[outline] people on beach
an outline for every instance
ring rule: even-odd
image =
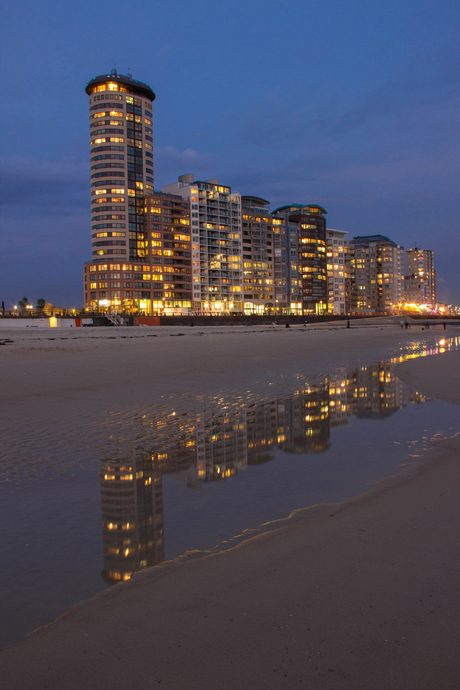
[[[351,324],[349,318],[347,321],[347,326],[345,327],[350,328],[351,326]]]

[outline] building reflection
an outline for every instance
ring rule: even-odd
[[[391,363],[385,362],[369,367],[361,367],[351,374],[347,383],[348,391],[348,403],[351,413],[361,418],[386,418],[405,406],[405,384],[398,379],[393,372]]]
[[[175,412],[154,421],[162,437],[150,451],[134,451],[130,459],[101,461],[100,474],[104,563],[103,578],[110,583],[129,579],[134,572],[161,562],[165,557],[162,477],[165,473],[192,489],[200,489],[206,483],[227,481],[249,466],[254,466],[273,461],[277,448],[285,452],[304,456],[325,451],[331,446],[331,429],[348,423],[351,416],[366,419],[384,419],[406,405],[406,387],[392,372],[392,362],[383,362],[372,366],[359,368],[327,379],[318,385],[305,384],[289,395],[283,395],[259,402],[239,405],[213,413],[184,413],[177,417]],[[420,403],[427,399],[412,389],[407,400]]]
[[[307,453],[316,453],[325,451],[330,446],[329,401],[329,382],[322,385],[308,386],[293,395],[278,402],[277,407],[278,420],[277,437],[277,445],[280,449],[290,453],[302,454]]]
[[[162,475],[154,472],[151,458],[141,456],[133,459],[129,462],[102,463],[100,472],[102,525],[104,561],[103,579],[111,583],[129,579],[133,573],[143,568],[155,565],[164,559],[164,537]]]

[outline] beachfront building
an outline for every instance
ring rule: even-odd
[[[144,295],[142,299],[150,299],[147,312],[154,315],[189,314],[192,307],[191,229],[190,202],[180,196],[156,192],[145,197],[145,224],[149,242],[148,257],[151,268],[151,284],[145,285],[143,289],[151,290],[151,295]]]
[[[323,314],[327,309],[327,273],[326,250],[326,232],[325,209],[317,205],[309,205],[294,204],[278,208],[273,213],[274,218],[281,221],[281,226],[284,230],[284,241],[281,247],[285,252],[281,256],[281,262],[285,264],[287,288],[291,303],[291,313],[297,313],[305,315],[314,314]],[[291,233],[290,227],[296,227],[297,233]],[[275,288],[276,284],[276,261],[275,263]],[[297,288],[299,292],[293,292]]]
[[[267,314],[275,312],[274,281],[273,259],[274,255],[273,240],[273,221],[269,209],[269,202],[258,197],[250,196],[242,196],[242,217],[243,293],[244,314]]]
[[[143,256],[135,262],[110,260],[105,256],[84,264],[85,295],[86,304],[90,309],[150,316],[178,314],[189,314],[192,306],[192,278],[191,259],[190,202],[178,196],[156,192],[146,195],[142,199],[143,232],[142,249]]]
[[[348,232],[330,229],[326,229],[326,236],[327,274],[327,304],[328,312],[332,314],[346,314],[345,261],[345,236]]]
[[[179,176],[178,182],[161,188],[164,193],[177,195],[190,202],[192,238],[192,270],[193,282],[192,309],[195,314],[222,314],[241,313],[243,309],[243,293],[241,223],[241,194],[231,192],[231,187],[222,185],[217,179],[195,182],[193,174]]]
[[[345,297],[345,313],[348,314],[352,312],[352,306],[353,302],[352,295],[354,295],[355,287],[355,251],[352,245],[347,242],[344,242],[344,275]]]
[[[410,304],[436,306],[436,272],[434,268],[434,252],[431,250],[424,250],[416,247],[413,249],[406,250],[406,273],[404,283],[404,302]]]
[[[275,309],[277,313],[302,315],[301,280],[299,246],[300,229],[299,224],[291,219],[293,209],[290,205],[276,209],[272,214],[273,224],[273,243],[274,253],[273,258]]]
[[[108,277],[111,272],[119,273],[119,269],[110,269],[109,265],[116,266],[129,262],[138,264],[146,261],[148,244],[145,225],[144,196],[154,192],[153,149],[153,123],[152,104],[156,96],[147,84],[134,80],[131,74],[119,75],[114,68],[110,74],[101,75],[89,81],[85,90],[89,97],[89,117],[91,193],[91,232],[92,262],[100,262],[100,266],[108,266],[105,270],[96,269],[90,272],[107,274],[100,282],[108,284],[101,291],[107,293],[102,297],[89,285],[99,281],[89,280],[90,268],[85,266],[85,307],[92,309],[119,309],[123,302],[118,294],[112,301],[110,282],[118,282]]]
[[[356,313],[392,313],[397,309],[403,296],[404,268],[404,249],[385,236],[380,235],[357,236],[348,243],[349,251],[349,261],[351,277],[350,311]]]
[[[299,253],[299,224],[292,222],[290,218],[291,214],[290,207],[283,206],[272,213],[273,223],[273,270],[275,305],[276,312],[280,314],[302,314],[302,298],[300,276]]]

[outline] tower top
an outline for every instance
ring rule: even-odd
[[[156,97],[154,92],[147,84],[133,79],[131,74],[124,75],[118,74],[117,69],[112,69],[110,74],[106,74],[95,77],[88,83],[85,89],[86,93],[89,95],[99,86],[107,84],[108,90],[116,90],[127,91],[147,98],[153,102]]]

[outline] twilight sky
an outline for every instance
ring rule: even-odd
[[[453,0],[236,0],[225,3],[214,0],[144,0],[65,3],[60,0],[3,0],[1,47],[1,109],[3,140],[0,157],[2,234],[0,268],[0,300],[9,308],[25,295],[33,302],[40,296],[60,306],[83,306],[82,264],[91,258],[88,99],[83,89],[91,78],[109,72],[115,63],[123,75],[130,68],[134,78],[147,83],[154,89],[155,189],[175,181],[180,174],[192,172],[198,180],[216,177],[240,193],[259,195],[271,201],[273,209],[285,203],[319,203],[328,210],[327,227],[348,231],[350,236],[381,233],[407,248],[417,246],[435,250],[439,300],[460,305],[460,254],[456,118],[459,110],[457,57],[460,6]]]

